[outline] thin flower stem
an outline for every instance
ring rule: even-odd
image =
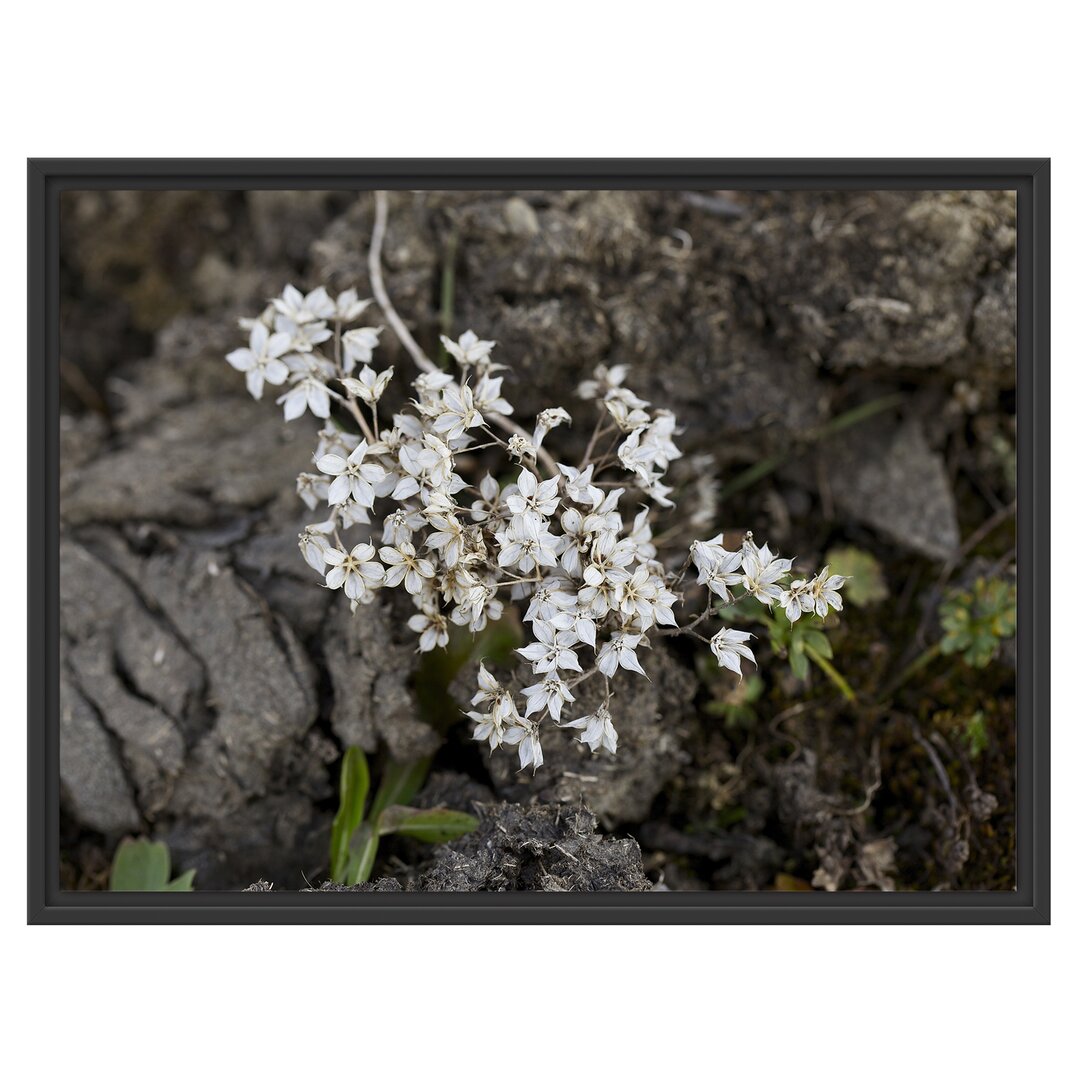
[[[344,403],[361,428],[367,439],[372,443],[379,441],[372,431],[355,399],[351,398],[344,398]]]
[[[388,218],[388,199],[386,191],[375,191],[375,214],[371,242],[368,254],[368,267],[373,293],[392,329],[421,372],[429,373],[439,371],[438,366],[428,358],[394,308],[384,283],[381,264],[381,256]],[[532,441],[527,432],[517,424],[501,414],[493,414],[491,421],[504,430]],[[537,449],[537,455],[552,478],[560,475],[555,461],[542,446]]]
[[[837,687],[848,701],[853,703],[857,700],[856,695],[850,685],[830,661],[810,645],[806,644],[804,648],[806,654],[828,677]]]
[[[604,412],[600,410],[597,421],[591,436],[587,445],[579,467],[579,471],[586,469],[597,441],[604,434],[605,426],[604,422],[605,418]]]
[[[911,678],[941,654],[941,648],[940,643],[936,643],[925,650],[901,672],[899,676],[890,684],[883,695],[883,699],[893,695]]]
[[[567,683],[567,687],[571,689],[577,686],[585,680],[599,672],[599,668],[594,666],[571,681]]]

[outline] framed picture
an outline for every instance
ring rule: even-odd
[[[38,160],[29,162],[29,922],[850,922],[1047,923],[1049,916],[1049,164],[1047,160],[480,161]]]

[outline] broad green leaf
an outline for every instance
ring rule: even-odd
[[[371,821],[376,821],[387,807],[398,804],[408,804],[419,790],[426,778],[431,765],[431,757],[408,762],[399,762],[388,760],[383,772],[382,780],[374,798],[369,817]]]
[[[793,645],[789,653],[789,662],[791,670],[797,679],[804,680],[809,676],[809,661],[805,653],[796,641]]]
[[[195,875],[195,870],[193,869],[185,872],[174,879],[165,887],[163,891],[176,892],[184,892],[193,891],[193,882]]]
[[[374,863],[379,843],[379,832],[369,823],[363,823],[352,837],[347,854],[347,860],[342,879],[344,884],[353,885],[365,882],[369,879]]]
[[[379,822],[379,832],[383,835],[392,833],[430,843],[441,843],[450,841],[475,830],[478,824],[477,818],[469,814],[440,808],[434,809],[422,809],[403,806],[392,806],[381,815]]]
[[[365,754],[360,747],[349,747],[343,758],[340,782],[340,797],[339,808],[332,825],[330,856],[330,874],[333,881],[343,881],[349,859],[350,840],[361,824],[370,783],[368,767]]]
[[[821,630],[805,630],[801,635],[804,645],[813,649],[821,655],[827,658],[832,658],[833,652],[827,636]]]
[[[189,870],[170,883],[171,860],[167,845],[162,842],[153,842],[143,839],[124,839],[118,847],[110,870],[110,891],[133,891],[148,892],[171,891],[191,891],[195,870]]]
[[[879,562],[872,554],[854,546],[832,548],[826,555],[826,561],[832,573],[847,577],[842,594],[845,600],[857,607],[868,607],[880,602],[888,597],[888,588]]]

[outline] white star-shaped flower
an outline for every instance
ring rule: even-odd
[[[260,321],[254,323],[251,329],[248,347],[235,350],[227,354],[226,360],[235,369],[244,373],[247,389],[253,398],[258,399],[262,397],[264,383],[281,386],[289,376],[289,367],[281,358],[290,349],[290,336],[284,333],[270,334],[266,325]]]

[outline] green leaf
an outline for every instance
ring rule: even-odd
[[[379,844],[379,832],[369,823],[363,823],[350,840],[346,865],[342,879],[344,884],[353,885],[365,882],[369,879],[373,867]]]
[[[831,645],[827,637],[822,631],[806,629],[802,632],[802,636],[803,647],[809,647],[826,658],[832,658],[833,654]]]
[[[192,869],[185,872],[170,882],[162,891],[175,892],[184,892],[193,891],[193,882],[196,870]]]
[[[359,828],[363,819],[364,807],[370,785],[370,777],[365,754],[360,747],[351,747],[346,750],[343,760],[340,781],[340,797],[339,808],[332,825],[330,852],[330,875],[333,881],[343,882],[349,858],[350,840]]]
[[[801,681],[806,679],[809,674],[809,661],[805,653],[801,647],[801,642],[795,641],[789,653],[789,665],[795,677]]]
[[[853,546],[833,548],[826,555],[826,561],[832,573],[847,577],[843,592],[844,599],[857,607],[869,607],[887,598],[888,590],[880,564],[876,558],[868,552]]]
[[[431,765],[432,758],[427,757],[409,762],[397,762],[389,759],[384,769],[382,780],[374,798],[369,817],[373,821],[377,821],[382,813],[390,806],[400,804],[408,804],[413,799],[425,780]]]
[[[171,860],[167,845],[162,842],[153,842],[143,839],[125,839],[118,845],[110,872],[110,891],[131,891],[148,892],[171,891],[191,891],[195,870],[189,870],[170,883]]]
[[[440,808],[434,809],[422,809],[403,806],[392,806],[381,815],[379,822],[379,833],[383,835],[392,833],[430,843],[441,843],[450,841],[475,830],[478,824],[477,818],[469,814]]]
[[[983,711],[976,711],[969,719],[966,725],[964,734],[968,745],[969,756],[973,759],[977,758],[989,745],[989,738],[985,722]]]

